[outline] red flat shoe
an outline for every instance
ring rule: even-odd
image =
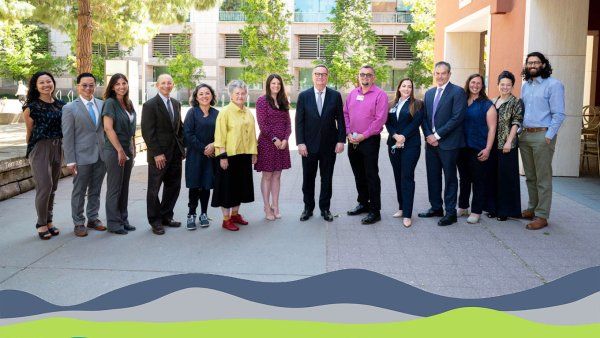
[[[242,225],[247,225],[248,223],[242,216],[241,214],[235,214],[237,215],[232,215],[230,219],[233,223],[236,223]]]
[[[238,227],[233,223],[231,219],[227,220],[224,220],[222,224],[222,227],[227,230],[232,231],[238,231],[239,229],[239,227]]]

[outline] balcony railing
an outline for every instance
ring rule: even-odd
[[[410,23],[413,21],[412,16],[409,12],[373,12],[372,22],[383,23]]]
[[[239,11],[220,11],[219,14],[219,21],[236,21],[241,22],[245,21],[245,17],[243,12]]]
[[[331,15],[330,13],[320,12],[295,12],[294,15],[294,22],[329,22],[329,19]]]
[[[412,22],[412,15],[408,12],[372,12],[372,22],[383,23],[408,23]],[[330,22],[331,13],[320,12],[294,12],[294,22]],[[244,13],[240,11],[219,11],[219,21],[240,22],[245,21]]]

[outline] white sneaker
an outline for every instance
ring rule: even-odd
[[[395,218],[399,218],[402,217],[403,213],[403,211],[402,210],[398,210],[397,212],[393,214],[394,219]]]

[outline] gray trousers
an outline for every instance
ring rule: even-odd
[[[36,189],[35,205],[37,213],[37,225],[46,225],[52,222],[53,218],[53,212],[54,198],[61,172],[63,152],[61,147],[62,143],[61,139],[45,139],[36,142],[28,157],[33,177],[36,183],[35,191]]]
[[[106,171],[105,163],[99,159],[96,163],[85,165],[77,165],[77,174],[73,178],[73,189],[71,199],[71,206],[73,222],[76,225],[83,225],[86,219],[83,214],[85,201],[85,197],[87,194],[87,204],[86,213],[88,222],[97,220],[99,217],[98,213],[100,206],[100,194],[103,181]]]
[[[104,154],[107,176],[107,187],[105,207],[106,207],[107,227],[109,231],[115,231],[123,229],[124,225],[128,225],[128,199],[129,183],[133,165],[133,159],[127,160],[123,167],[119,166],[118,161],[118,156],[116,151],[112,149],[105,149]]]

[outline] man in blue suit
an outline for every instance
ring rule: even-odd
[[[463,130],[463,121],[467,106],[467,96],[462,88],[449,82],[451,74],[451,67],[449,63],[441,61],[435,64],[434,76],[437,86],[428,90],[424,96],[425,108],[425,115],[422,127],[427,142],[426,149],[426,158],[428,193],[431,208],[425,212],[419,214],[419,217],[442,217],[438,223],[439,227],[450,225],[457,221],[456,208],[458,184],[456,163],[459,149],[465,146]],[[443,202],[442,199],[442,171],[445,183]],[[444,205],[446,214],[444,214]]]

